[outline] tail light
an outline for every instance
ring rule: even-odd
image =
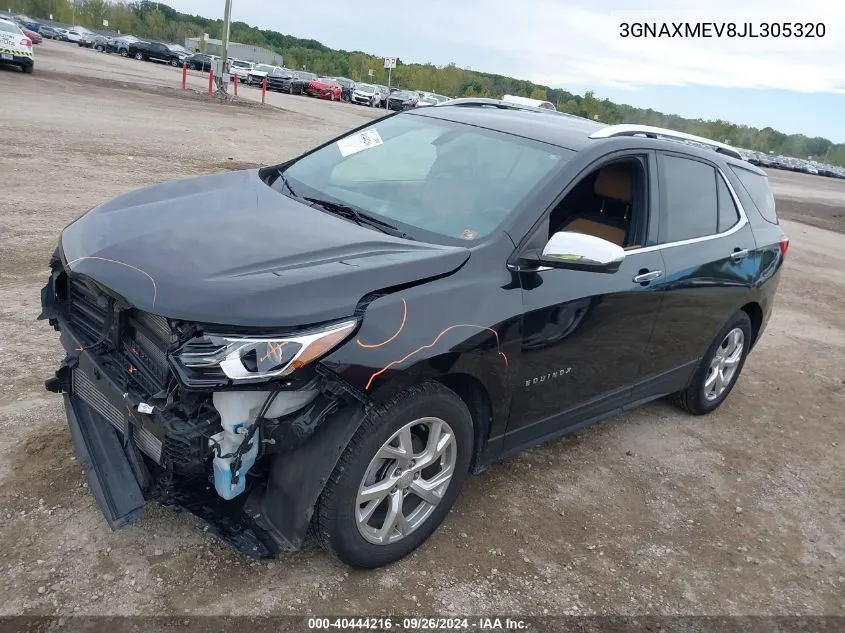
[[[26,38],[21,41],[21,45],[31,49],[32,46],[32,41],[28,38]]]
[[[779,244],[781,253],[784,259],[786,255],[789,247],[789,238],[785,235],[781,237]]]

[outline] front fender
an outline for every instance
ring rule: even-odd
[[[366,303],[362,324],[355,337],[320,362],[377,402],[384,402],[398,391],[428,379],[457,374],[466,374],[478,380],[490,398],[493,420],[490,434],[503,432],[507,419],[515,369],[520,357],[522,301],[521,291],[510,284],[485,283],[471,277],[456,275],[378,297]]]

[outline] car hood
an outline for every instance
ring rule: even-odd
[[[262,327],[294,327],[348,317],[353,314],[364,296],[384,289],[416,283],[453,273],[467,261],[471,253],[464,247],[440,246],[393,237],[303,204],[270,188],[260,178],[257,170],[246,170],[173,181],[124,194],[86,213],[64,229],[60,243],[62,258],[72,273],[87,275],[136,308],[162,316],[206,323]]]

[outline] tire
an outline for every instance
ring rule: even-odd
[[[178,59],[174,58],[172,58],[170,62],[170,65],[174,67],[177,67],[178,65]]]
[[[32,64],[26,64],[21,66],[22,71],[26,74],[32,74],[34,71],[34,63],[30,63]]]
[[[471,415],[465,404],[455,393],[438,383],[429,382],[409,388],[368,416],[356,432],[337,464],[317,503],[312,528],[323,548],[340,561],[356,569],[370,569],[383,566],[405,557],[421,545],[439,525],[449,512],[468,473],[473,445],[473,428]],[[417,432],[439,425],[445,433],[451,430],[451,441],[442,454],[420,472],[414,470],[413,463],[400,463],[400,458],[378,458],[378,454],[398,432],[414,424],[403,437],[410,438],[415,459],[424,459],[426,439]],[[451,479],[444,480],[439,491],[439,502],[426,503],[412,491],[428,480],[435,481],[439,473],[429,469],[444,469],[444,460],[451,469]],[[395,527],[387,527],[387,543],[376,544],[378,528],[385,529],[387,511],[394,501],[403,512],[405,535]],[[362,488],[375,484],[389,486],[370,502],[371,518],[358,521],[362,504],[357,503]],[[375,519],[376,525],[368,525]]]
[[[289,86],[288,91],[290,95],[294,95],[294,87],[292,83],[290,83]]]
[[[101,53],[104,52],[105,49],[104,48],[102,45],[98,45],[96,48],[97,51]]]
[[[701,361],[688,388],[669,397],[671,401],[686,412],[696,415],[705,415],[717,409],[729,395],[739,378],[752,342],[753,330],[749,315],[743,311],[739,311],[730,319],[717,335]],[[741,347],[738,353],[735,348],[737,338]],[[714,372],[722,373],[723,379],[717,379]]]
[[[142,53],[140,52],[139,52],[135,54],[134,58],[139,61],[143,61],[144,57]]]
[[[129,56],[129,53],[127,49],[122,49],[120,52],[120,56],[126,58]]]

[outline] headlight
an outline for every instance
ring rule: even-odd
[[[210,333],[186,343],[176,355],[177,361],[187,368],[200,372],[204,370],[221,371],[231,380],[264,379],[286,376],[326,354],[344,341],[356,327],[358,321],[349,321],[317,330],[313,330],[286,337],[253,337],[231,336]]]

